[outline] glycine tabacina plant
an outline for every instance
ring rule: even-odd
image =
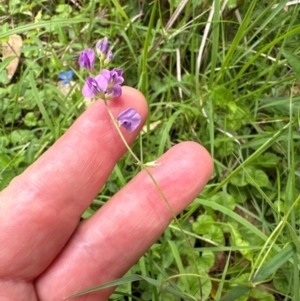
[[[103,99],[109,114],[120,135],[120,136],[128,150],[136,160],[136,164],[142,167],[149,176],[163,199],[185,238],[188,244],[189,242],[177,219],[174,211],[167,199],[162,190],[149,170],[148,167],[156,167],[162,164],[154,161],[143,163],[139,160],[137,156],[133,153],[119,129],[120,126],[124,127],[126,131],[133,132],[141,124],[141,115],[133,108],[127,108],[116,117],[115,119],[108,105],[109,100],[118,101],[113,99],[120,97],[122,94],[122,89],[121,85],[124,81],[123,74],[123,70],[119,68],[115,68],[111,70],[107,69],[107,67],[113,59],[113,54],[109,47],[108,39],[105,37],[104,39],[97,42],[96,47],[96,54],[93,49],[87,48],[81,52],[78,60],[79,66],[89,71],[89,75],[85,80],[82,90],[82,95],[87,98],[99,98]],[[96,56],[97,55],[100,61],[100,72],[95,75],[94,68]],[[68,79],[64,73],[61,77],[63,79]]]
[[[123,73],[123,69],[115,68],[111,70],[105,69],[113,59],[113,54],[109,47],[109,42],[107,36],[103,40],[99,40],[96,44],[96,54],[94,50],[89,48],[86,49],[81,52],[78,61],[80,67],[88,70],[91,76],[88,76],[85,81],[82,91],[83,96],[87,98],[102,98],[107,106],[107,101],[121,96],[122,92],[121,84],[124,82]],[[141,117],[134,108],[129,108],[120,113],[116,119],[119,126],[123,126],[128,132],[133,132],[139,125],[141,121]],[[100,61],[100,72],[95,75],[94,67],[96,56],[97,55]]]

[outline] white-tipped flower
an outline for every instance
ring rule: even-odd
[[[96,45],[96,51],[99,57],[100,57],[101,67],[103,68],[107,66],[113,59],[113,54],[111,50],[109,48],[109,42],[107,37],[106,37],[103,39],[98,41]]]

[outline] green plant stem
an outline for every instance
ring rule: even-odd
[[[136,161],[137,165],[141,166],[149,176],[153,182],[159,193],[163,199],[168,208],[171,213],[173,218],[177,224],[185,240],[191,251],[191,255],[195,264],[195,269],[197,274],[199,274],[199,270],[196,261],[195,255],[193,251],[193,246],[192,246],[190,241],[180,225],[180,224],[173,209],[162,190],[150,171],[147,167],[147,163],[143,164],[133,152],[127,142],[121,131],[119,126],[110,109],[108,105],[107,100],[104,100],[105,105],[114,125],[118,132],[123,142],[127,149]],[[200,297],[202,298],[203,293],[202,290],[201,279],[199,278]]]

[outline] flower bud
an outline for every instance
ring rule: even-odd
[[[89,48],[88,48],[81,52],[79,57],[78,62],[80,66],[80,67],[85,68],[91,70],[93,70],[95,61],[95,55],[93,50]]]

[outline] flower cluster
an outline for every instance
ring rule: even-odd
[[[112,70],[103,69],[112,61],[113,57],[112,51],[109,48],[109,43],[107,38],[105,38],[97,42],[96,47],[96,53],[98,54],[100,61],[100,73],[94,77],[89,76],[86,80],[84,86],[82,90],[82,94],[87,98],[91,98],[98,97],[108,100],[117,97],[121,96],[122,92],[121,85],[124,81],[123,76],[123,70],[115,68]],[[93,49],[88,48],[81,52],[79,57],[78,62],[81,67],[93,72],[96,58],[95,53]]]
[[[88,70],[93,75],[96,56],[97,55],[100,61],[100,73],[94,76],[88,76],[85,81],[82,91],[83,96],[87,98],[93,98],[98,97],[104,99],[105,102],[114,98],[120,97],[122,93],[122,89],[121,85],[124,81],[123,74],[123,69],[115,68],[111,70],[105,69],[113,59],[113,54],[109,47],[108,39],[105,37],[104,39],[97,42],[96,45],[96,54],[93,49],[88,48],[81,52],[78,61],[80,67]],[[132,132],[138,127],[141,121],[141,118],[134,108],[130,108],[118,114],[117,120],[119,125],[124,127],[127,131]]]
[[[117,97],[121,96],[122,92],[121,84],[122,84],[124,80],[122,76],[123,70],[115,68],[110,71],[105,69],[98,75],[94,77],[87,77],[86,81],[82,90],[83,96],[90,98],[99,97],[103,98],[107,100]]]

